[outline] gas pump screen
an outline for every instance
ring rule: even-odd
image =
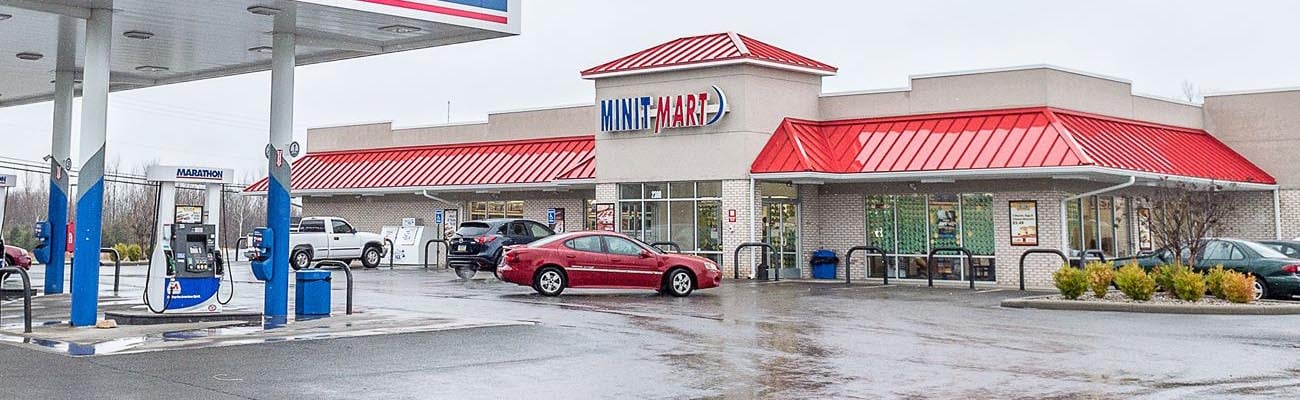
[[[189,248],[189,253],[197,255],[198,254],[202,254],[203,250],[201,246],[195,245],[191,245]]]

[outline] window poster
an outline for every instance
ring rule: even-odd
[[[616,231],[616,218],[615,205],[612,203],[600,203],[595,205],[596,215],[596,230],[605,231]]]
[[[1149,251],[1153,249],[1153,241],[1151,229],[1151,213],[1149,208],[1142,207],[1136,209],[1138,222],[1138,231],[1137,231],[1139,247],[1139,251]]]
[[[1009,201],[1010,240],[1012,246],[1035,246],[1039,245],[1037,211],[1036,201],[1031,201],[1021,200],[1021,201]]]
[[[174,219],[175,223],[198,224],[202,222],[204,207],[197,205],[176,205]]]
[[[443,212],[443,223],[444,238],[449,238],[453,236],[457,230],[459,222],[458,217],[459,209],[445,209]]]

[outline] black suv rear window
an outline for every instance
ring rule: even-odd
[[[487,233],[490,228],[490,225],[486,223],[476,222],[467,222],[461,224],[456,232],[457,235],[464,237],[468,237],[479,236]]]

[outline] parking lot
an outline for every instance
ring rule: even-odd
[[[542,298],[529,289],[485,278],[461,283],[452,272],[400,267],[357,271],[357,307],[361,312],[479,318],[519,323],[499,326],[321,340],[288,340],[232,346],[74,358],[19,344],[0,345],[0,357],[8,365],[0,387],[8,398],[72,397],[87,398],[354,398],[359,394],[397,398],[626,398],[1284,398],[1298,395],[1300,363],[1295,358],[1294,329],[1300,317],[1260,317],[1161,315],[1002,309],[999,300],[1024,294],[1017,291],[891,285],[796,282],[768,283],[734,282],[681,299],[646,292],[572,291],[559,298]],[[236,287],[239,307],[260,308],[261,286],[242,278]],[[121,299],[138,299],[144,267],[127,267]],[[6,303],[5,329],[15,331],[15,302]],[[335,305],[342,304],[342,278],[336,275]],[[104,273],[105,294],[113,277]]]

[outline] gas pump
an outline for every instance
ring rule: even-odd
[[[222,216],[222,186],[228,182],[233,170],[167,166],[153,166],[147,172],[147,180],[158,184],[155,235],[155,243],[147,272],[144,300],[150,311],[157,313],[178,312],[220,312],[222,308],[233,296],[233,277],[229,278],[230,296],[223,301],[217,295],[227,274],[221,256],[219,236]],[[203,207],[176,207],[176,187],[178,183],[204,184],[205,203]]]

